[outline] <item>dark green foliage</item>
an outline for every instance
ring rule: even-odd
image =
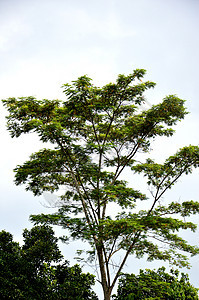
[[[91,288],[94,283],[94,276],[88,273],[86,274],[82,273],[81,268],[77,265],[70,268],[67,261],[60,263],[62,256],[57,245],[57,238],[55,238],[53,230],[48,226],[36,226],[29,230],[24,230],[24,244],[21,248],[19,244],[14,242],[11,234],[4,231],[0,232],[0,299],[16,299],[45,300],[71,299],[80,300],[84,299],[91,300],[96,300],[97,298]],[[54,261],[55,265],[52,264]]]
[[[22,249],[25,254],[26,259],[31,261],[36,267],[36,268],[40,268],[44,263],[48,265],[52,263],[54,260],[54,262],[58,262],[62,257],[62,256],[59,249],[57,244],[58,240],[54,235],[54,232],[51,227],[47,226],[34,226],[30,231],[26,229],[24,230],[23,234],[24,240],[24,244],[22,247]]]
[[[187,113],[184,105],[185,101],[173,95],[165,97],[160,104],[152,105],[150,109],[142,110],[145,99],[144,93],[149,89],[154,87],[155,83],[148,81],[142,82],[146,70],[138,69],[128,76],[119,75],[116,82],[108,84],[101,88],[94,86],[90,78],[86,76],[82,76],[72,83],[63,85],[66,100],[38,100],[32,97],[12,98],[3,101],[9,113],[8,118],[8,129],[13,137],[32,132],[37,133],[43,143],[47,142],[52,144],[50,149],[43,149],[31,155],[30,159],[22,165],[15,168],[15,181],[16,185],[23,184],[35,195],[40,195],[45,191],[54,192],[61,189],[65,191],[60,199],[58,212],[50,215],[31,216],[31,220],[38,223],[59,225],[66,229],[67,239],[81,239],[90,243],[91,249],[88,253],[90,260],[97,258],[100,270],[100,279],[104,292],[105,299],[109,299],[111,292],[122,269],[129,255],[133,254],[139,258],[146,254],[149,260],[157,259],[166,260],[179,266],[188,266],[187,254],[195,255],[199,253],[199,248],[190,245],[178,235],[179,230],[188,229],[195,231],[196,225],[183,218],[199,212],[199,202],[188,200],[184,203],[160,201],[165,194],[178,180],[182,175],[191,173],[193,169],[199,166],[199,147],[191,145],[183,148],[160,164],[149,158],[143,160],[143,154],[149,155],[154,139],[162,136],[171,137],[174,133],[172,126],[183,119]],[[133,178],[134,173],[142,174],[146,176],[151,194],[146,195],[141,191],[137,190]],[[120,252],[123,257],[117,264],[114,260],[116,274],[111,278],[113,257]],[[131,182],[122,180],[120,176],[127,168],[131,173]],[[147,201],[147,210],[138,211],[136,207],[142,201]],[[120,213],[114,218],[110,202],[114,202]]]
[[[72,266],[74,267],[68,267],[68,263],[64,263],[66,264],[58,265],[55,269],[54,275],[56,281],[54,289],[54,299],[61,299],[72,300],[74,299],[79,300],[86,299],[91,300],[96,300],[98,299],[94,292],[91,291],[91,287],[94,283],[94,276],[88,273],[86,274],[82,273],[81,268],[77,265]]]
[[[9,233],[5,231],[1,231],[0,234],[0,298],[3,299],[20,299],[21,291],[20,293],[20,288],[18,288],[18,282],[20,285],[20,281],[19,279],[20,275],[20,271],[19,270],[21,266],[21,262],[19,260],[21,250],[19,244],[14,242],[13,243],[12,235]]]
[[[156,270],[140,270],[140,275],[128,274],[123,274],[119,280],[117,295],[113,295],[113,299],[118,300],[150,300],[154,299],[159,300],[198,300],[198,290],[191,285],[189,281],[188,275],[182,273],[179,279],[179,270],[170,270],[171,274],[165,272],[165,268],[163,267]]]

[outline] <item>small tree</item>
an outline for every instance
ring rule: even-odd
[[[159,300],[165,299],[170,300],[198,300],[198,294],[197,289],[192,286],[189,281],[188,275],[183,273],[182,272],[180,280],[179,277],[179,271],[171,269],[171,274],[165,272],[165,268],[163,267],[156,270],[140,270],[140,275],[128,274],[123,274],[120,278],[118,287],[117,296],[112,297],[116,300],[150,300],[154,299]]]
[[[48,223],[62,226],[71,238],[86,241],[90,244],[89,258],[94,261],[97,256],[100,273],[100,280],[103,290],[105,300],[110,299],[112,290],[129,255],[132,254],[139,258],[146,254],[149,260],[166,260],[179,266],[187,266],[187,259],[184,252],[194,255],[199,252],[198,248],[190,245],[182,238],[176,232],[182,229],[190,229],[194,231],[197,227],[191,222],[187,222],[183,218],[199,212],[199,203],[193,201],[163,203],[159,201],[168,189],[172,187],[183,174],[191,173],[192,169],[199,166],[199,147],[195,146],[184,147],[162,164],[156,163],[151,159],[143,160],[143,153],[148,154],[151,149],[151,144],[156,137],[164,136],[169,137],[173,135],[174,131],[171,127],[184,118],[187,112],[184,106],[184,101],[175,96],[171,95],[163,99],[161,103],[143,111],[142,106],[145,101],[144,94],[146,90],[154,87],[155,83],[149,81],[141,82],[146,70],[139,69],[127,76],[119,75],[116,83],[111,83],[99,88],[93,85],[90,78],[83,76],[74,81],[72,85],[67,84],[63,86],[67,99],[63,101],[55,100],[37,100],[33,97],[11,98],[2,101],[9,111],[8,122],[8,129],[13,137],[19,137],[22,133],[36,132],[43,143],[51,143],[54,148],[42,150],[31,155],[30,160],[15,169],[16,176],[14,181],[17,185],[26,183],[26,189],[32,191],[36,195],[40,195],[45,191],[53,192],[64,187],[66,192],[61,196],[60,207],[57,213],[49,215],[40,215],[30,217],[34,222]],[[151,195],[147,196],[133,187],[134,181],[129,182],[121,179],[121,175],[126,169],[131,170],[133,174],[140,173],[147,177],[147,182],[151,190]],[[135,205],[141,201],[147,201],[149,209],[137,211]],[[113,201],[118,207],[120,211],[115,217],[112,213],[110,205]],[[111,276],[113,264],[115,268],[113,279]],[[118,253],[122,255],[116,263]],[[162,244],[168,247],[162,249]]]

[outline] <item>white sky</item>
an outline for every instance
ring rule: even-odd
[[[134,68],[147,68],[147,74],[146,78],[157,83],[156,88],[147,95],[151,104],[156,103],[169,94],[176,94],[180,97],[187,100],[187,107],[191,113],[186,117],[185,121],[178,126],[176,136],[169,140],[165,139],[156,143],[155,155],[159,157],[170,155],[180,147],[191,144],[198,145],[199,111],[198,97],[199,41],[198,29],[199,25],[199,1],[195,0],[100,0],[29,0],[0,0],[0,98],[27,96],[33,95],[39,98],[55,98],[64,99],[60,85],[75,79],[79,76],[86,74],[93,78],[96,85],[101,85],[115,80],[119,73],[130,74]],[[5,110],[1,107],[0,124],[1,141],[0,172],[1,197],[0,202],[0,228],[9,231],[19,240],[23,229],[32,226],[28,220],[31,213],[51,212],[42,206],[43,198],[34,198],[31,193],[25,192],[24,187],[15,187],[13,183],[13,174],[12,170],[16,165],[24,162],[32,152],[39,149],[39,144],[36,137],[29,136],[18,139],[11,139],[5,128]],[[183,178],[180,182],[168,196],[174,200],[198,200],[198,170],[192,176]],[[198,287],[199,258],[193,258],[193,266],[189,273],[193,284]],[[68,250],[68,246],[64,246],[66,257],[70,259],[73,255],[72,250]],[[137,268],[154,267],[138,260]],[[198,244],[199,237],[197,232],[193,241]],[[128,272],[135,272],[130,262]]]

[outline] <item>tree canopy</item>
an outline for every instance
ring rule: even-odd
[[[24,240],[23,247],[13,241],[13,237],[9,232],[3,231],[0,232],[0,299],[32,299],[44,300],[55,299],[80,300],[85,299],[90,300],[94,300],[98,299],[91,287],[94,283],[94,276],[88,273],[86,274],[82,273],[81,268],[77,265],[70,267],[68,262],[66,261],[61,262],[62,256],[57,244],[58,239],[54,235],[54,231],[48,226],[36,226],[29,230],[25,229],[23,234]]]
[[[165,268],[163,267],[156,270],[150,270],[148,269],[144,270],[140,270],[140,274],[136,276],[135,274],[124,274],[120,277],[119,282],[117,293],[113,298],[116,300],[160,300],[164,299],[169,300],[198,300],[198,290],[191,285],[187,274],[182,273],[179,279],[179,270],[170,269],[170,274],[165,272]]]
[[[32,154],[29,160],[15,168],[15,184],[25,184],[27,190],[32,191],[34,195],[41,195],[44,191],[55,192],[62,189],[64,192],[60,199],[58,211],[53,214],[32,216],[31,220],[37,223],[60,225],[66,230],[65,239],[80,239],[89,243],[92,249],[87,252],[91,261],[97,257],[100,274],[99,280],[102,284],[105,300],[109,299],[113,288],[124,265],[129,255],[133,254],[138,258],[147,255],[149,260],[166,260],[178,266],[188,266],[187,254],[195,255],[199,253],[198,247],[189,244],[177,233],[185,229],[196,230],[196,225],[188,221],[186,217],[199,212],[199,202],[188,200],[181,203],[174,201],[160,201],[165,194],[179,179],[184,174],[188,174],[199,165],[199,147],[192,145],[184,147],[161,163],[156,162],[149,157],[145,160],[146,155],[150,153],[154,140],[158,137],[171,137],[174,133],[173,125],[182,120],[187,113],[185,106],[185,101],[174,95],[167,96],[158,104],[143,110],[142,106],[145,102],[145,92],[149,89],[154,88],[155,83],[150,81],[142,81],[146,70],[136,69],[131,75],[118,75],[116,83],[109,83],[101,88],[93,85],[91,79],[87,76],[80,77],[71,84],[63,84],[63,90],[66,96],[66,100],[38,100],[33,97],[11,98],[2,101],[9,112],[8,118],[8,129],[12,137],[18,137],[22,134],[33,132],[37,134],[44,145],[51,146]],[[146,177],[151,194],[147,195],[142,191],[136,189],[136,183],[133,179],[133,174],[140,174]],[[120,177],[127,169],[131,174],[132,180],[124,180]],[[111,203],[118,207],[119,212],[115,217],[112,212]],[[147,209],[138,211],[137,206],[141,201]],[[112,268],[114,264],[116,274],[112,277]],[[121,256],[117,262],[118,252]]]

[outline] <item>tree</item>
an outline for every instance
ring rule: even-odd
[[[36,226],[29,230],[25,229],[23,234],[24,240],[24,245],[20,247],[18,243],[14,242],[11,233],[4,231],[0,232],[0,299],[32,299],[52,300],[57,299],[78,300],[82,299],[91,300],[96,300],[98,299],[95,294],[91,289],[91,287],[94,283],[94,276],[88,273],[84,274],[79,266],[77,265],[70,267],[67,261],[60,263],[62,256],[57,244],[58,239],[54,235],[52,228],[42,225],[44,226]],[[55,265],[52,264],[54,261]]]
[[[21,263],[21,267],[19,269],[21,273],[21,283],[20,288],[22,292],[24,299],[52,299],[53,267],[52,262],[58,264],[63,257],[58,247],[58,238],[54,237],[54,232],[51,227],[44,225],[42,226],[35,226],[30,230],[24,229],[23,236],[24,244],[21,248],[21,256],[19,259]]]
[[[20,291],[17,286],[16,282],[18,279],[20,274],[19,269],[20,263],[18,259],[20,255],[20,247],[18,243],[14,242],[13,242],[11,234],[5,231],[1,231],[0,234],[0,298],[3,299],[20,299]]]
[[[56,269],[54,266],[54,271],[55,283],[53,289],[54,291],[52,299],[80,300],[84,299],[89,300],[97,300],[98,298],[95,294],[91,289],[91,287],[94,283],[94,277],[93,275],[88,273],[84,274],[81,269],[79,265],[75,265],[71,267],[69,267],[67,262],[64,264],[56,266]]]
[[[164,299],[171,300],[198,300],[198,294],[197,289],[192,286],[189,281],[188,275],[183,273],[182,272],[180,280],[179,277],[179,271],[171,269],[171,274],[165,272],[165,268],[163,267],[156,270],[140,270],[140,274],[136,276],[135,274],[124,274],[120,277],[119,282],[117,293],[118,294],[113,296],[115,300],[146,300],[153,299],[160,300]]]
[[[149,260],[166,260],[178,266],[187,266],[188,262],[185,252],[195,256],[199,251],[197,247],[188,244],[177,232],[184,229],[196,230],[196,225],[191,222],[187,222],[184,218],[199,212],[199,202],[187,201],[182,203],[174,202],[160,202],[163,196],[178,180],[184,174],[191,173],[192,169],[199,166],[199,147],[195,146],[184,147],[161,164],[148,157],[144,162],[143,157],[150,153],[151,145],[155,138],[163,136],[170,137],[175,133],[171,127],[184,118],[187,113],[184,105],[185,101],[173,95],[165,97],[160,104],[154,105],[148,110],[141,109],[145,99],[144,94],[146,90],[154,87],[155,83],[150,81],[142,82],[146,70],[138,69],[129,75],[119,75],[116,82],[108,84],[100,88],[93,85],[91,79],[86,76],[82,76],[72,83],[63,85],[66,100],[38,100],[32,97],[12,98],[2,101],[9,112],[8,119],[8,129],[13,137],[18,137],[24,133],[36,132],[43,143],[51,143],[52,147],[43,149],[31,155],[30,159],[22,165],[15,168],[15,184],[26,184],[26,190],[32,191],[34,195],[40,195],[45,191],[54,192],[64,187],[65,191],[60,199],[58,212],[53,214],[32,216],[31,220],[38,223],[59,225],[66,229],[67,239],[80,239],[90,244],[91,250],[87,252],[90,260],[98,260],[100,275],[99,280],[102,286],[105,300],[109,299],[116,282],[128,257],[132,254],[139,258],[146,254]],[[147,182],[152,194],[148,196],[133,187],[133,181],[129,182],[120,178],[127,168],[133,174],[142,174],[147,177]],[[136,204],[141,201],[147,202],[148,209],[140,211],[136,210]],[[118,215],[114,216],[110,207],[110,203],[115,203],[119,211]],[[115,272],[113,278],[111,278],[113,264]],[[117,263],[118,253],[122,256]],[[162,244],[168,247],[162,249]]]

